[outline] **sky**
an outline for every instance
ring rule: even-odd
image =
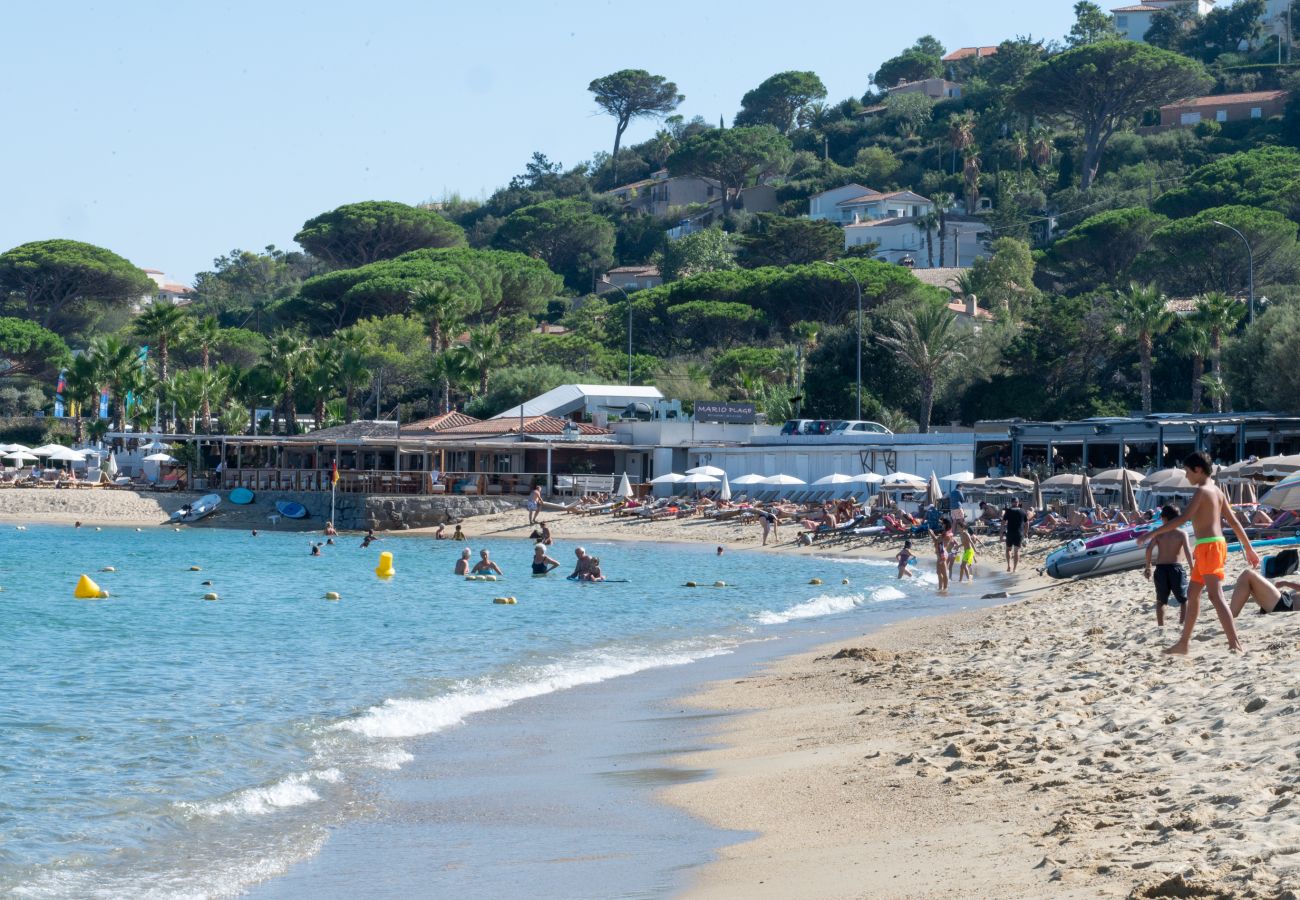
[[[0,251],[35,239],[68,238],[100,245],[185,283],[231,249],[295,248],[292,238],[306,219],[345,203],[374,199],[417,203],[454,193],[483,198],[521,171],[535,150],[569,167],[613,146],[613,120],[598,113],[586,88],[592,79],[623,68],[643,68],[673,80],[686,98],[679,113],[730,122],[744,93],[777,71],[815,70],[833,101],[861,95],[878,65],[929,32],[951,49],[1023,35],[1060,39],[1073,21],[1072,2],[918,0],[805,3],[659,0],[653,4],[500,0],[454,4],[400,0],[285,2],[73,2],[11,4],[5,10],[5,51],[0,56],[0,92],[9,125],[0,144]],[[641,119],[628,128],[625,145],[653,136],[656,122]]]

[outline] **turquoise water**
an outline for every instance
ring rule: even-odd
[[[426,539],[388,539],[363,551],[352,536],[313,559],[306,535],[208,530],[55,528],[0,529],[0,893],[21,896],[226,896],[280,872],[319,849],[329,829],[368,811],[367,779],[410,762],[409,743],[520,701],[657,667],[679,666],[773,636],[797,623],[903,601],[929,592],[929,586],[894,582],[892,566],[731,552],[718,559],[709,548],[588,543],[608,576],[629,582],[589,585],[526,575],[530,544],[480,541],[507,572],[502,583],[472,583],[449,575],[460,546]],[[84,571],[112,594],[106,601],[74,601],[72,587]],[[394,552],[397,576],[383,582],[372,573],[382,549]],[[551,550],[568,568],[574,544]],[[492,603],[503,594],[519,598],[514,607]],[[684,588],[687,579],[727,587]],[[339,603],[322,599],[327,590],[341,593]]]

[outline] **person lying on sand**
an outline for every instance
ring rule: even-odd
[[[1199,612],[1200,593],[1203,587],[1208,593],[1225,633],[1230,650],[1241,652],[1243,648],[1236,632],[1232,614],[1224,598],[1222,588],[1227,556],[1227,545],[1221,523],[1226,519],[1237,536],[1248,564],[1253,570],[1260,565],[1260,557],[1251,544],[1244,527],[1235,515],[1227,498],[1212,478],[1213,464],[1205,452],[1197,451],[1188,455],[1184,461],[1184,471],[1189,482],[1197,488],[1185,514],[1166,521],[1160,528],[1137,537],[1137,545],[1141,546],[1179,528],[1190,520],[1196,537],[1185,620],[1181,636],[1175,644],[1165,649],[1165,653],[1183,655],[1188,653],[1190,640]]]
[[[1179,624],[1185,622],[1187,594],[1187,571],[1179,561],[1180,554],[1192,566],[1192,552],[1190,542],[1184,531],[1165,533],[1149,543],[1146,550],[1144,576],[1153,582],[1156,594],[1156,616],[1158,626],[1164,626],[1164,606],[1168,604],[1172,595],[1174,605],[1179,606]],[[1166,505],[1162,508],[1162,520],[1167,521],[1177,518],[1180,512],[1176,506]]]
[[[1248,569],[1241,573],[1235,584],[1230,606],[1234,618],[1238,616],[1251,599],[1259,605],[1261,614],[1300,611],[1300,582],[1285,580],[1268,581],[1259,571]]]

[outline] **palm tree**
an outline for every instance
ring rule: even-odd
[[[297,433],[296,410],[296,391],[307,367],[308,360],[307,349],[302,339],[292,332],[282,331],[275,336],[270,345],[268,357],[268,367],[276,382],[275,394],[280,400],[281,413],[284,417],[286,433],[292,435]]]
[[[155,348],[156,354],[158,378],[163,382],[167,381],[169,376],[169,358],[170,350],[181,343],[187,336],[192,326],[192,320],[185,310],[166,302],[156,302],[149,305],[134,322],[133,329],[137,336]]]
[[[1204,366],[1205,360],[1209,353],[1210,340],[1209,333],[1199,316],[1191,316],[1180,320],[1174,336],[1177,349],[1192,360],[1191,398],[1190,411],[1195,414],[1201,412],[1202,405]]]
[[[967,214],[974,214],[980,197],[979,188],[982,161],[979,155],[978,147],[970,146],[964,154],[963,178],[964,190],[964,196]]]
[[[895,434],[911,432],[918,427],[916,422],[902,410],[886,408],[879,415],[879,422]]]
[[[64,396],[74,417],[75,443],[82,443],[84,436],[84,411],[94,403],[100,391],[99,372],[94,359],[88,355],[84,354],[75,358],[66,373],[64,391]]]
[[[975,118],[973,113],[967,112],[949,117],[948,139],[953,151],[953,171],[955,174],[958,154],[964,151],[974,143]]]
[[[934,232],[939,223],[939,217],[937,212],[933,210],[917,218],[916,226],[924,230],[927,248],[927,264],[929,268],[934,268]]]
[[[947,214],[953,207],[955,199],[951,193],[943,191],[932,194],[931,200],[938,218],[939,242],[939,267],[945,267],[945,257]]]
[[[969,336],[960,332],[955,315],[944,305],[936,303],[924,303],[913,310],[908,310],[890,324],[893,334],[879,337],[879,341],[894,352],[901,362],[912,369],[918,377],[920,390],[919,431],[927,434],[933,407],[935,391],[947,369],[965,357]]]
[[[1209,335],[1209,354],[1212,366],[1211,370],[1213,375],[1220,383],[1224,382],[1222,368],[1222,347],[1224,335],[1236,329],[1244,314],[1244,308],[1238,300],[1221,292],[1211,292],[1196,298],[1196,316],[1200,319]],[[1212,394],[1215,404],[1214,412],[1222,412],[1223,394]]]
[[[1029,156],[1030,148],[1028,140],[1022,132],[1015,132],[1010,139],[1011,147],[1011,152],[1017,163],[1017,177],[1021,174],[1024,160]]]
[[[478,396],[484,396],[487,391],[489,374],[502,360],[502,343],[498,326],[493,323],[472,328],[469,333],[469,338],[466,344],[461,350],[463,364],[467,370],[476,374],[478,378]]]
[[[1116,294],[1116,316],[1125,333],[1137,342],[1139,352],[1141,373],[1141,396],[1143,413],[1148,416],[1152,410],[1152,393],[1151,384],[1153,339],[1168,330],[1173,325],[1174,315],[1167,310],[1165,296],[1153,285],[1141,285],[1131,282],[1126,292]]]
[[[426,320],[429,332],[431,350],[435,355],[447,352],[451,343],[450,332],[462,322],[465,316],[472,312],[472,304],[464,295],[454,291],[445,284],[434,282],[426,282],[410,290],[413,309]],[[448,412],[450,408],[450,380],[445,374],[441,379],[442,389],[441,412]]]
[[[211,373],[211,353],[220,337],[220,326],[215,316],[206,316],[194,325],[193,332],[193,339],[201,354],[202,371],[206,374]],[[203,425],[203,432],[207,434],[210,430],[211,414],[211,399],[205,389],[200,414]]]
[[[312,404],[314,425],[317,430],[324,427],[327,402],[335,396],[340,366],[340,353],[332,343],[318,344],[310,354],[305,382]]]
[[[127,420],[126,396],[142,383],[142,378],[138,358],[134,349],[113,335],[99,336],[92,340],[88,354],[95,366],[95,381],[100,387],[108,389],[115,409],[114,420],[118,431],[124,430]]]
[[[1202,376],[1202,382],[1206,392],[1210,395],[1215,407],[1216,411],[1221,411],[1225,405],[1230,405],[1228,388],[1223,379],[1213,373]]]
[[[794,322],[790,329],[791,334],[795,339],[797,375],[798,379],[798,393],[800,397],[796,414],[801,413],[802,397],[804,391],[805,373],[805,352],[810,353],[816,346],[818,336],[822,326],[818,321],[805,321]]]
[[[1035,166],[1041,168],[1050,164],[1053,154],[1053,142],[1051,130],[1041,126],[1037,126],[1031,129],[1029,137],[1030,145],[1030,155]]]

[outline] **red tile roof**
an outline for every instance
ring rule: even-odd
[[[968,315],[967,306],[965,301],[958,299],[947,304],[948,308],[954,313],[958,315]],[[994,317],[991,312],[983,308],[977,306],[973,317],[979,319],[993,319]]]
[[[473,424],[482,421],[478,419],[458,411],[452,411],[421,420],[409,423],[403,426],[403,433],[408,434],[416,431],[437,432]]]
[[[494,418],[440,431],[439,435],[452,436],[484,436],[518,434],[519,430],[519,418],[504,419]],[[524,418],[524,430],[525,434],[562,435],[567,420],[552,416],[529,416]],[[587,423],[575,423],[581,435],[610,435],[612,431]]]
[[[1161,110],[1170,109],[1212,107],[1228,104],[1261,103],[1270,101],[1286,99],[1289,95],[1289,91],[1281,90],[1215,95],[1190,98],[1162,106]]]
[[[996,55],[998,51],[998,46],[980,46],[978,47],[967,47],[959,48],[942,57],[942,62],[953,62],[975,57],[984,57]]]

